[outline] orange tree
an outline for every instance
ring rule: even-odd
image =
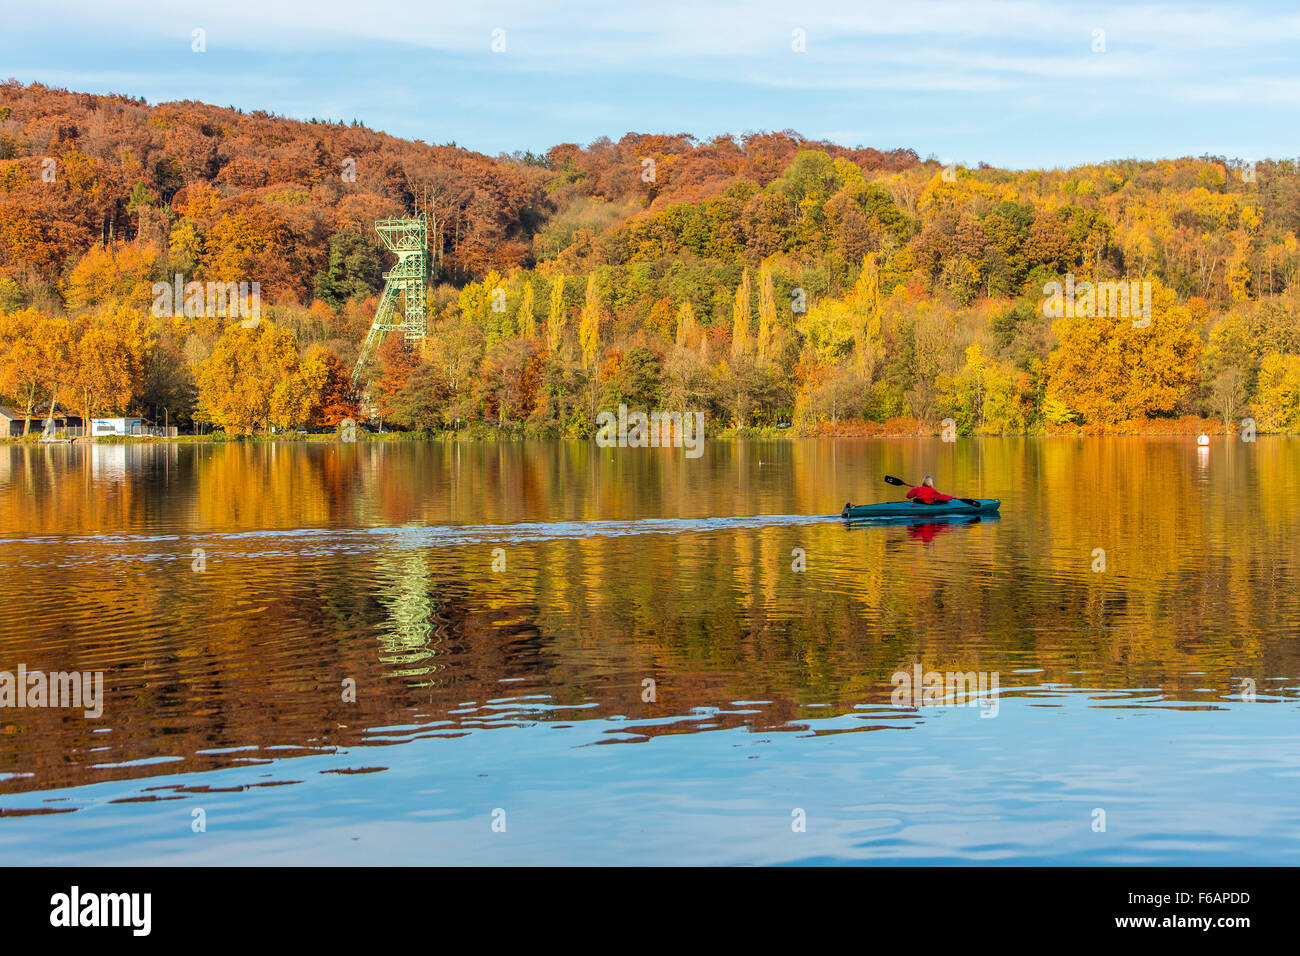
[[[1062,318],[1053,325],[1060,344],[1049,357],[1047,399],[1065,406],[1091,423],[1110,424],[1133,418],[1171,413],[1197,383],[1202,345],[1195,306],[1178,303],[1174,292],[1152,282],[1150,324],[1142,325],[1147,319],[1128,316],[1079,316]]]
[[[43,350],[37,336],[37,330],[42,321],[42,315],[36,309],[24,309],[11,312],[0,312],[0,394],[15,399],[25,410],[27,417],[23,434],[29,430],[31,416],[43,383],[45,368]]]
[[[70,384],[76,397],[81,399],[81,407],[87,427],[95,410],[123,412],[128,404],[144,387],[146,355],[154,342],[144,320],[126,306],[104,315],[94,316],[84,315],[77,321],[77,341],[72,353],[72,372]]]

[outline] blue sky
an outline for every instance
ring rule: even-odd
[[[787,128],[850,146],[911,147],[923,156],[1020,168],[1062,166],[1095,160],[1211,154],[1254,159],[1300,156],[1300,5],[1280,3],[1167,4],[960,0],[717,3],[687,0],[552,3],[511,0],[413,5],[392,0],[229,0],[159,4],[153,0],[56,0],[9,6],[0,46],[0,74],[75,90],[144,96],[151,103],[186,98],[303,118],[360,119],[373,128],[428,142],[453,142],[492,154],[639,132],[688,132],[704,140],[718,134]],[[204,30],[206,52],[192,51],[194,30]]]

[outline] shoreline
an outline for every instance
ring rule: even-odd
[[[380,433],[359,433],[350,442],[345,442],[337,432],[310,435],[293,433],[232,435],[222,433],[165,437],[153,436],[102,436],[52,442],[33,437],[9,436],[0,438],[0,445],[16,446],[153,444],[306,443],[459,442],[592,441],[593,436],[561,436],[530,434],[519,430],[475,429],[471,430],[433,432],[395,431]],[[1195,427],[1172,421],[1165,427],[1126,428],[1122,426],[1054,427],[1027,432],[958,434],[956,439],[967,440],[981,438],[1196,438],[1203,433],[1214,438],[1240,440],[1239,428],[1226,428],[1221,422],[1200,421]],[[780,440],[844,440],[865,439],[896,440],[922,438],[943,438],[938,427],[907,430],[887,429],[879,423],[857,423],[848,427],[804,429],[766,427],[722,430],[704,435],[709,441]],[[1297,432],[1256,430],[1258,436],[1294,437]]]

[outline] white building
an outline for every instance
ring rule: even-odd
[[[91,418],[91,436],[107,436],[111,435],[122,436],[144,434],[144,421],[140,418]]]

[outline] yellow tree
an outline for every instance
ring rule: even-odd
[[[979,343],[973,343],[966,349],[964,366],[955,374],[940,373],[937,380],[941,404],[951,411],[961,434],[1005,434],[1023,432],[1025,425],[1024,410],[1016,398],[1014,367],[989,358]]]
[[[1173,292],[1152,281],[1150,317],[1134,318],[1130,315],[1090,315],[1061,318],[1053,326],[1061,344],[1049,357],[1047,399],[1083,415],[1091,423],[1114,423],[1128,419],[1172,412],[1198,378],[1201,342],[1190,306],[1178,303]]]
[[[195,222],[187,218],[180,218],[171,230],[168,241],[168,250],[173,261],[187,271],[194,269],[203,261],[206,241],[204,235]]]
[[[586,289],[584,306],[581,315],[579,336],[582,353],[582,367],[585,372],[595,358],[599,349],[600,341],[599,329],[601,306],[599,295],[596,285],[596,277],[594,272],[589,275]]]
[[[854,334],[855,356],[858,370],[869,377],[873,374],[882,346],[881,312],[879,271],[874,254],[869,254],[864,258],[862,271],[850,295],[850,303],[856,315]]]
[[[1251,407],[1261,431],[1293,431],[1300,428],[1300,356],[1270,352],[1262,360],[1259,373],[1256,400]]]
[[[839,299],[826,298],[818,301],[798,318],[796,326],[806,343],[815,352],[819,364],[827,364],[847,354],[854,344],[854,327],[856,319],[849,304]]]
[[[272,392],[268,418],[270,424],[281,429],[295,428],[307,423],[320,403],[330,369],[328,349],[320,345],[313,345],[302,358],[295,369],[286,371],[276,383]]]
[[[502,338],[502,319],[505,315],[505,280],[497,270],[490,270],[481,281],[468,283],[457,297],[460,314],[482,330],[490,345]]]
[[[733,306],[733,321],[732,352],[733,356],[741,356],[748,350],[749,342],[751,287],[748,268],[743,270],[741,282],[737,289]]]
[[[1229,299],[1233,303],[1246,302],[1250,297],[1251,267],[1250,263],[1251,247],[1251,239],[1245,229],[1239,229],[1231,234],[1231,250],[1228,260],[1225,277]]]
[[[216,343],[210,356],[200,365],[198,373],[198,416],[231,432],[245,434],[274,425],[282,427],[305,422],[306,416],[295,420],[296,410],[307,405],[296,387],[295,376],[313,380],[313,372],[304,373],[299,359],[295,334],[264,319],[255,328],[245,328],[241,323],[230,326]]]
[[[534,311],[534,299],[535,295],[532,281],[526,283],[518,315],[518,327],[519,335],[526,339],[532,339],[536,334],[536,321]]]
[[[759,362],[766,361],[772,354],[778,331],[778,316],[775,298],[772,272],[768,262],[763,262],[760,267],[760,285],[759,324],[757,345]]]
[[[676,344],[681,347],[688,347],[691,341],[697,333],[698,328],[693,309],[689,300],[684,300],[678,311],[675,339]]]
[[[564,300],[564,293],[565,277],[563,273],[557,273],[551,288],[547,321],[547,335],[548,349],[553,355],[557,352],[561,344],[567,321],[567,313]]]

